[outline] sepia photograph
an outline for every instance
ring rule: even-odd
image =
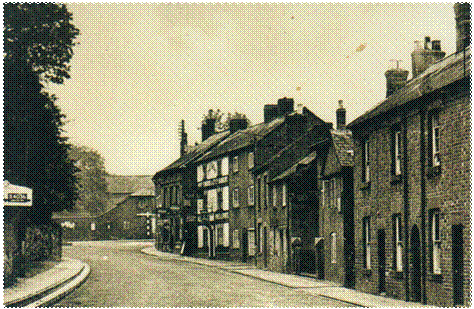
[[[3,306],[10,308],[25,307],[102,308],[345,307],[471,307],[471,6],[470,2],[411,3],[285,2],[101,2],[3,2]]]

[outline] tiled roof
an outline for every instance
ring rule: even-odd
[[[311,163],[317,156],[317,151],[314,151],[307,156],[303,158],[289,168],[279,175],[275,177],[271,180],[272,182],[287,178],[297,172],[299,167],[304,165],[305,166]]]
[[[64,219],[68,218],[69,219],[88,218],[92,218],[95,216],[92,216],[89,212],[85,211],[71,211],[63,210],[65,211],[57,212],[53,213],[52,218],[53,219]]]
[[[253,145],[255,141],[259,141],[275,129],[284,123],[284,117],[279,117],[268,123],[262,123],[251,126],[244,130],[240,130],[234,133],[227,138],[222,141],[216,146],[197,161],[203,161],[221,156],[222,155],[229,152],[244,148],[250,145]]]
[[[111,175],[106,176],[106,180],[108,184],[108,189],[107,187],[109,193],[128,193],[130,194],[139,190],[143,188],[153,187],[154,185],[152,181],[152,177],[148,175],[138,176],[131,176]]]
[[[181,168],[185,167],[185,165],[194,160],[195,160],[204,153],[223,139],[229,135],[230,131],[224,131],[211,136],[201,143],[188,149],[188,150],[185,154],[169,165],[155,174],[155,177],[160,174],[174,169]]]
[[[348,130],[343,130],[341,131],[337,130],[331,130],[331,134],[333,143],[337,157],[341,166],[354,166],[354,146],[352,136],[352,132]]]
[[[155,196],[154,187],[150,187],[148,188],[143,188],[131,194],[130,196]]]
[[[358,125],[374,117],[385,113],[396,107],[403,105],[435,90],[439,89],[465,77],[470,75],[471,55],[470,46],[463,51],[453,54],[433,64],[421,74],[411,80],[403,87],[362,115],[351,122],[348,126],[350,128]]]

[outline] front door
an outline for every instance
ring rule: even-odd
[[[384,293],[386,292],[385,283],[385,270],[386,266],[385,245],[385,230],[381,229],[382,230],[378,230],[378,238],[377,236],[378,242],[378,270],[379,280],[378,287],[379,293]]]
[[[416,302],[421,302],[421,268],[420,245],[420,240],[419,231],[416,225],[412,227],[411,236],[411,248],[412,258],[411,262],[412,266],[412,278],[411,282],[412,294],[412,300]]]
[[[268,267],[268,263],[267,261],[268,257],[267,248],[267,229],[266,225],[263,229],[263,250],[264,264],[264,268],[266,268]]]
[[[452,256],[453,296],[453,305],[463,305],[464,301],[463,296],[463,225],[452,225]]]
[[[248,255],[248,233],[247,229],[244,229],[242,233],[242,261],[245,262],[247,261]]]

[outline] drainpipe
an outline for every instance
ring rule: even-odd
[[[426,110],[422,107],[420,110],[420,176],[421,204],[421,267],[422,303],[425,304],[427,303],[426,290],[426,227],[425,229],[426,222],[426,218],[425,214],[426,210],[426,194],[425,171],[425,132],[425,128]]]
[[[405,233],[404,242],[405,249],[404,252],[404,268],[405,290],[405,300],[408,301],[410,300],[409,271],[409,203],[408,194],[409,196],[408,187],[408,149],[407,126],[407,119],[404,119],[402,126],[403,133],[402,134],[404,148],[403,146],[403,192],[404,214],[404,235]]]

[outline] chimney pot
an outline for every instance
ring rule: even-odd
[[[441,41],[439,40],[433,40],[432,43],[432,50],[442,51],[441,50]]]
[[[419,49],[416,45],[415,50],[411,53],[412,59],[412,73],[414,78],[425,71],[425,70],[435,62],[439,61],[445,56],[445,52],[440,50],[434,49],[429,49],[427,44],[431,41],[429,37],[425,37],[425,44],[424,49]],[[434,48],[440,48],[440,43],[433,41]]]
[[[246,129],[248,124],[247,119],[243,118],[237,118],[233,119],[230,119],[229,125],[230,133],[230,134],[234,133],[239,130],[242,130]]]
[[[397,90],[405,86],[409,72],[410,71],[398,68],[393,68],[386,71],[385,74],[387,82],[386,83],[387,87],[386,92],[386,97],[388,97],[392,94]]]
[[[340,100],[338,101],[339,107],[336,111],[336,126],[337,130],[344,130],[346,127],[346,111],[344,107],[343,106],[343,100]]]

